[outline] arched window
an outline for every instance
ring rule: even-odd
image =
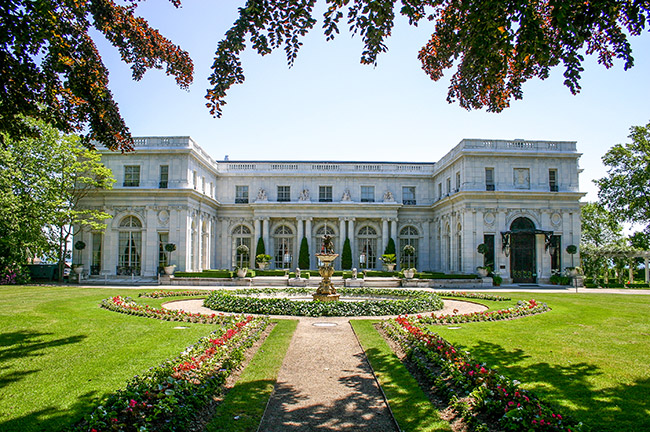
[[[123,218],[119,225],[118,244],[118,262],[117,275],[141,275],[142,233],[142,223],[136,216],[128,216]]]
[[[531,231],[535,230],[535,226],[533,222],[529,218],[523,217],[517,217],[512,223],[510,229],[512,231]]]
[[[406,226],[400,230],[399,240],[402,268],[418,268],[419,241],[419,232],[414,226]],[[412,246],[415,250],[413,254],[409,256],[404,253],[404,248],[408,245]]]
[[[293,259],[293,253],[294,235],[292,230],[289,226],[282,225],[275,230],[273,237],[275,247],[274,248],[275,252],[274,256],[275,260],[275,267],[279,269],[284,268],[291,268]]]
[[[372,226],[365,226],[359,229],[357,237],[358,250],[360,267],[365,268],[372,269],[376,268],[377,262],[377,241],[378,239],[377,232]]]
[[[244,266],[249,265],[250,261],[252,242],[252,234],[250,228],[244,225],[237,225],[232,232],[232,258],[233,266],[239,266],[240,262]],[[244,253],[238,252],[237,249],[240,245],[244,245],[248,248],[248,252]]]

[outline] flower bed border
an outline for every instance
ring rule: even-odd
[[[140,376],[133,377],[123,389],[118,390],[109,396],[78,424],[73,429],[77,431],[124,430],[153,431],[158,430],[185,430],[198,411],[209,402],[214,394],[220,391],[227,377],[240,366],[244,359],[244,351],[251,346],[259,338],[269,322],[268,318],[236,315],[226,316],[220,315],[212,318],[223,326],[188,347],[176,357],[150,369]],[[160,319],[170,319],[166,316],[158,314],[152,315],[135,314]],[[115,301],[113,310],[118,311],[123,302]],[[155,309],[148,306],[147,312]]]
[[[296,302],[286,298],[250,298],[244,296],[254,294],[272,294],[279,293],[296,294],[313,293],[313,290],[301,288],[293,289],[273,289],[269,288],[261,289],[251,288],[247,289],[223,291],[212,291],[204,302],[205,306],[212,309],[227,312],[240,312],[275,315],[310,316],[370,316],[393,315],[408,313],[415,313],[442,309],[443,303],[439,296],[435,293],[423,291],[398,290],[365,288],[341,288],[336,291],[343,296],[352,296],[356,295],[375,296],[406,297],[406,300],[368,300],[360,302]]]
[[[223,314],[214,313],[209,315],[197,313],[192,313],[181,310],[176,310],[157,308],[147,305],[143,305],[136,303],[129,297],[114,296],[110,298],[105,299],[100,303],[100,307],[113,311],[125,314],[165,320],[170,321],[177,321],[208,324],[220,324],[229,319]]]
[[[439,335],[421,328],[418,321],[404,317],[384,321],[382,325],[387,335],[402,348],[415,367],[434,384],[436,391],[451,401],[465,420],[473,426],[475,430],[488,430],[487,424],[481,422],[477,416],[481,414],[487,417],[491,425],[498,425],[503,430],[554,431],[578,432],[586,429],[583,424],[564,417],[527,390],[521,388],[517,380],[512,381],[495,371],[478,362],[467,353],[460,351]],[[468,395],[467,402],[457,400]],[[440,371],[434,372],[434,367]]]
[[[526,301],[519,301],[516,306],[506,309],[501,309],[493,311],[487,311],[473,312],[459,315],[453,314],[437,315],[433,313],[429,316],[418,315],[417,319],[420,323],[430,325],[437,325],[454,324],[474,322],[497,321],[514,319],[543,313],[551,310],[546,303],[538,303],[533,299]]]

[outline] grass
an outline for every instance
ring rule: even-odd
[[[373,368],[401,430],[408,431],[451,431],[448,423],[440,418],[438,412],[432,405],[416,381],[386,343],[382,337],[375,329],[373,325],[377,320],[353,320],[351,323]]]
[[[213,326],[200,324],[182,323],[186,330],[174,330],[181,324],[119,314],[98,308],[100,300],[112,295],[135,296],[138,291],[114,289],[81,289],[74,287],[27,286],[23,287],[1,286],[0,292],[0,430],[26,432],[58,429],[77,421],[92,409],[103,396],[124,385],[133,376],[176,355],[189,345],[210,332]]]
[[[212,421],[206,426],[206,431],[226,431],[237,432],[256,431],[261,420],[268,400],[274,387],[278,373],[297,325],[298,320],[278,320],[270,335],[265,341],[241,375],[234,387],[229,391],[222,404],[218,406]]]
[[[638,295],[586,294],[537,294],[512,294],[522,299],[531,297],[548,304],[554,310],[540,315],[511,321],[462,324],[460,329],[453,330],[443,326],[431,326],[433,330],[460,348],[468,350],[476,358],[513,379],[518,380],[545,400],[561,407],[562,411],[571,415],[599,431],[625,431],[650,430],[650,297]],[[494,303],[480,301],[492,307]]]

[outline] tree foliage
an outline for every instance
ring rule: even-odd
[[[387,245],[384,251],[384,255],[396,255],[396,248],[395,243],[392,237],[390,237],[388,241]]]
[[[341,268],[344,270],[348,270],[352,269],[352,257],[351,244],[349,238],[346,238],[343,247],[341,258]]]
[[[303,236],[301,243],[299,253],[298,267],[302,269],[310,269],[310,261],[308,243],[307,238]]]
[[[609,69],[615,58],[622,59],[625,69],[632,68],[634,61],[627,35],[639,35],[644,29],[650,10],[650,3],[646,1],[600,0],[595,1],[573,0],[534,0],[525,2],[433,0],[400,0],[401,8],[396,0],[325,0],[328,6],[324,14],[323,27],[326,39],[331,41],[339,31],[342,20],[352,33],[360,36],[364,45],[361,57],[361,64],[376,65],[379,54],[387,51],[386,39],[392,35],[396,8],[415,27],[424,21],[433,22],[433,33],[418,55],[424,71],[434,81],[440,80],[448,69],[455,67],[447,97],[448,102],[457,102],[467,110],[486,107],[488,111],[499,112],[509,106],[511,100],[523,98],[522,85],[532,77],[547,78],[552,68],[561,64],[564,68],[565,84],[573,94],[578,93],[584,54],[597,56],[600,63]],[[245,6],[239,9],[239,16],[217,48],[210,78],[211,87],[206,96],[211,113],[220,117],[228,89],[233,85],[243,83],[245,79],[240,58],[248,39],[252,47],[262,56],[280,47],[284,48],[289,66],[293,65],[301,44],[300,40],[316,23],[313,12],[317,0],[263,2],[258,0],[248,0]]]
[[[97,189],[110,189],[115,181],[110,170],[100,163],[100,154],[82,145],[79,137],[74,135],[63,135],[53,127],[30,119],[25,119],[24,123],[38,132],[39,138],[29,137],[19,140],[4,136],[6,147],[0,151],[0,186],[2,190],[0,201],[0,230],[2,237],[0,244],[0,259],[20,263],[31,257],[43,254],[54,258],[60,266],[59,276],[63,275],[63,265],[69,252],[68,243],[74,231],[80,232],[86,229],[101,230],[105,228],[104,220],[111,216],[97,209],[81,207],[80,201]]]
[[[618,242],[622,236],[622,227],[614,215],[599,203],[588,203],[581,207],[581,247],[588,244],[600,247],[612,245]]]
[[[139,0],[127,0],[124,6],[118,5],[112,0],[47,1],[8,0],[0,8],[0,115],[0,131],[15,138],[39,132],[22,119],[29,117],[41,120],[66,133],[85,132],[84,142],[88,145],[90,139],[97,140],[113,150],[129,150],[132,146],[132,138],[108,87],[108,73],[89,31],[94,28],[119,50],[122,60],[131,66],[133,79],[139,80],[149,68],[165,69],[167,74],[175,76],[178,85],[186,89],[192,81],[193,65],[189,55],[148,25],[147,21],[133,15]],[[178,7],[181,0],[170,0]]]
[[[607,176],[595,181],[599,188],[599,199],[601,204],[615,215],[619,220],[634,223],[638,223],[644,226],[646,234],[650,234],[650,122],[645,126],[632,126],[629,137],[632,142],[614,145],[602,158],[603,163],[607,168]]]
[[[266,254],[264,241],[262,237],[259,237],[256,248],[256,256],[258,255],[262,255]]]

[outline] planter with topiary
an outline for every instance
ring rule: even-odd
[[[72,265],[72,269],[76,274],[80,275],[83,273],[83,269],[84,269],[83,265],[81,262],[81,252],[86,246],[85,242],[84,242],[80,240],[74,244],[74,248],[78,251],[79,251],[79,263],[75,264]]]
[[[385,271],[394,271],[396,264],[396,255],[394,254],[383,254],[380,258],[383,264],[383,267]]]
[[[270,261],[272,257],[270,255],[262,253],[263,254],[260,254],[256,255],[255,259],[257,266],[260,270],[264,270],[268,268],[269,264]]]
[[[164,271],[166,275],[173,275],[176,266],[175,265],[171,265],[171,255],[176,249],[176,245],[173,243],[167,243],[164,248],[167,254],[167,261],[168,265],[164,267],[163,268]]]
[[[244,256],[248,254],[249,250],[248,246],[241,244],[236,249],[238,260],[238,265],[236,269],[236,273],[238,278],[244,278],[248,271],[248,267],[244,265]]]

